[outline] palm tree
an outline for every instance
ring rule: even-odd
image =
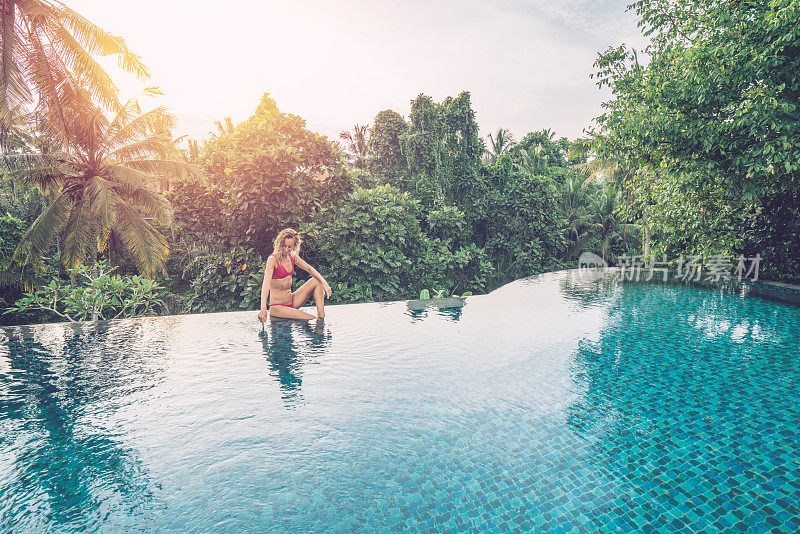
[[[346,141],[346,149],[351,160],[353,166],[358,169],[366,169],[368,156],[369,128],[367,125],[361,125],[355,124],[353,128],[353,134],[349,131],[344,131],[340,133],[340,139]]]
[[[494,162],[501,155],[506,153],[516,145],[510,130],[503,128],[499,128],[494,136],[490,133],[488,134],[489,148],[485,150],[490,162]]]
[[[585,174],[589,179],[593,179],[597,177],[604,183],[608,181],[617,182],[626,174],[622,168],[618,159],[604,155],[601,157],[597,155],[604,140],[603,136],[596,135],[592,138],[579,138],[571,143],[568,156],[568,160],[579,162],[572,165],[572,168]]]
[[[212,140],[215,139],[233,134],[237,128],[230,117],[227,117],[220,121],[215,121],[215,125],[218,131],[212,134]]]
[[[21,240],[12,260],[29,266],[44,253],[56,236],[60,235],[61,260],[64,267],[69,268],[85,263],[93,264],[99,252],[107,250],[112,261],[124,250],[129,252],[139,272],[146,276],[154,276],[169,252],[165,238],[152,226],[151,221],[167,224],[171,219],[171,208],[165,198],[150,188],[162,175],[179,173],[187,164],[177,163],[178,153],[169,134],[175,120],[161,107],[143,114],[136,100],[130,100],[111,120],[97,107],[85,100],[85,106],[78,108],[64,107],[65,117],[73,135],[69,150],[48,154],[34,152],[4,156],[7,165],[26,175],[33,184],[43,190],[52,192],[52,202],[33,223]]]
[[[624,238],[628,231],[642,227],[639,225],[619,222],[619,209],[623,202],[623,192],[612,186],[606,186],[596,198],[593,207],[595,221],[593,226],[601,242],[601,257],[606,261],[609,248],[616,241]]]
[[[568,244],[568,256],[576,256],[581,250],[591,236],[590,232],[592,228],[592,214],[589,208],[590,202],[589,187],[587,181],[577,176],[567,178],[560,188],[558,199],[562,216],[562,228]]]
[[[106,32],[57,0],[0,0],[0,105],[3,119],[0,123],[0,148],[4,154],[8,152],[8,138],[13,110],[34,108],[44,118],[48,131],[63,142],[70,136],[68,118],[64,109],[65,102],[82,90],[87,91],[95,102],[114,112],[119,112],[122,108],[116,87],[106,72],[94,59],[93,55],[118,55],[120,68],[145,80],[150,76],[140,58],[129,51],[123,39]]]

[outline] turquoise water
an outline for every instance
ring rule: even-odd
[[[469,298],[464,309],[410,312],[403,303],[332,306],[324,324],[272,323],[262,337],[254,312],[154,318],[110,322],[96,326],[47,325],[0,330],[0,523],[3,532],[143,531],[162,532],[715,532],[719,531],[788,532],[800,530],[800,308],[685,286],[620,285],[609,279],[583,284],[570,273],[554,273],[508,285],[489,295]]]

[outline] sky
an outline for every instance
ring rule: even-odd
[[[67,5],[107,31],[123,37],[150,69],[151,79],[146,85],[157,85],[165,94],[157,101],[179,117],[178,133],[205,138],[216,120],[230,116],[236,123],[251,116],[264,93],[270,93],[281,111],[302,116],[310,128],[333,139],[356,124],[371,124],[378,111],[392,109],[407,117],[412,99],[422,92],[439,101],[469,90],[482,137],[503,126],[519,140],[526,132],[550,128],[559,137],[577,138],[599,112],[609,93],[600,91],[589,77],[597,53],[623,42],[640,48],[644,44],[633,14],[625,11],[628,0],[410,0],[391,2],[376,0],[229,0],[225,3],[182,0],[138,0],[134,2],[99,0],[65,0]],[[125,98],[137,95],[145,85],[116,69],[115,60],[102,59]]]

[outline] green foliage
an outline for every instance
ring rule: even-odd
[[[465,198],[477,177],[485,147],[483,140],[479,136],[479,130],[475,117],[475,113],[471,106],[470,92],[462,92],[456,97],[447,97],[442,104],[442,116],[444,139],[444,152],[442,162],[442,172],[446,189],[446,198],[451,202],[460,202]]]
[[[59,236],[63,268],[73,268],[86,263],[93,264],[99,253],[105,251],[112,260],[127,253],[142,274],[151,278],[162,267],[168,253],[166,238],[153,226],[153,222],[169,224],[172,215],[168,201],[150,187],[164,175],[169,175],[186,166],[168,159],[176,154],[169,131],[175,120],[161,107],[143,114],[135,100],[131,100],[111,118],[87,101],[61,111],[72,124],[62,140],[70,149],[63,152],[41,154],[37,148],[28,148],[25,153],[6,154],[1,158],[5,169],[12,174],[23,174],[31,184],[52,195],[50,203],[27,230],[19,244],[14,260],[29,266],[36,263]]]
[[[163,309],[162,289],[155,281],[136,276],[124,276],[113,274],[107,263],[101,262],[92,267],[82,266],[70,270],[74,282],[53,278],[48,284],[38,288],[33,292],[25,294],[3,313],[23,315],[35,311],[44,310],[69,321],[90,320],[102,320],[155,314]]]
[[[527,133],[520,142],[514,146],[512,154],[518,162],[520,157],[530,157],[535,159],[537,165],[547,167],[566,167],[567,163],[567,155],[569,151],[569,142],[565,137],[554,141],[555,133],[548,129],[534,132]]]
[[[502,128],[498,128],[495,134],[490,133],[487,137],[489,141],[489,146],[485,152],[490,164],[495,162],[498,157],[509,152],[516,144],[512,134],[508,129]]]
[[[375,300],[393,300],[407,298],[424,288],[434,286],[451,291],[455,288],[485,290],[487,273],[491,273],[491,267],[482,249],[472,244],[461,246],[456,243],[461,236],[448,235],[464,226],[464,214],[454,208],[444,208],[427,215],[418,200],[392,186],[387,185],[369,189],[356,189],[343,204],[330,207],[322,212],[319,219],[301,229],[308,238],[309,247],[314,249],[319,257],[321,267],[334,290],[332,302],[341,302]],[[423,231],[423,223],[432,224],[436,237],[427,236]]]
[[[450,206],[444,206],[442,207],[428,211],[426,218],[428,236],[445,240],[450,240],[457,244],[468,242],[471,237],[468,230],[468,222],[466,219],[465,213],[456,207]]]
[[[26,229],[24,221],[7,213],[4,215],[0,216],[0,286],[3,290],[0,299],[0,304],[8,304],[20,296],[25,284],[23,278],[18,274],[10,271],[12,255]]]
[[[353,168],[361,170],[366,169],[367,163],[367,156],[369,144],[370,131],[368,126],[356,124],[353,129],[353,132],[347,131],[340,132],[340,139],[345,142],[346,155],[349,163]]]
[[[179,218],[181,230],[185,229],[187,236],[209,235],[220,236],[215,246],[218,251],[243,245],[254,251],[266,252],[278,231],[288,226],[295,227],[308,220],[320,206],[325,184],[316,178],[335,171],[339,165],[337,152],[326,138],[307,129],[304,120],[294,115],[280,113],[275,102],[265,94],[253,116],[233,129],[224,129],[204,147],[201,156],[201,165],[209,181],[193,180],[177,184],[171,199]]]
[[[434,238],[427,238],[425,252],[417,259],[415,274],[418,286],[436,287],[448,294],[468,289],[472,289],[482,292],[486,291],[496,274],[495,267],[484,249],[473,243],[463,246],[453,245],[451,241]]]
[[[541,272],[548,265],[551,258],[559,257],[563,247],[555,195],[551,184],[546,176],[532,176],[528,174],[513,172],[502,156],[489,171],[489,177],[505,182],[504,188],[486,188],[482,196],[478,198],[467,212],[475,233],[474,243],[488,252],[493,266],[505,281]]]
[[[198,247],[207,250],[213,250],[223,246],[232,238],[224,216],[226,204],[227,191],[222,187],[210,182],[201,181],[195,178],[183,178],[173,182],[171,191],[166,194],[172,205],[176,224],[180,230],[180,238],[186,246]]]
[[[639,195],[635,209],[654,240],[653,253],[729,254],[759,247],[773,252],[772,277],[798,281],[793,259],[782,252],[784,243],[798,241],[796,203],[800,182],[800,5],[795,1],[739,2],[684,0],[677,2],[636,1],[633,5],[644,31],[651,39],[648,64],[639,63],[637,52],[623,47],[609,49],[596,60],[598,86],[609,86],[614,96],[598,119],[604,138],[598,149],[601,159],[616,160],[622,168],[639,170],[630,174],[629,188]],[[784,212],[789,222],[768,215],[776,197],[793,203]]]
[[[403,150],[407,158],[408,166],[411,176],[411,185],[413,193],[429,205],[436,200],[441,202],[444,197],[443,177],[441,175],[442,160],[444,148],[443,143],[443,129],[440,119],[439,107],[430,97],[421,94],[413,101],[409,119],[409,126],[407,132],[402,136]]]
[[[199,313],[258,308],[260,301],[260,293],[264,272],[264,262],[256,255],[243,248],[238,248],[221,255],[200,256],[190,261],[184,270],[183,277],[189,282],[188,299],[186,311],[192,313]]]
[[[484,145],[478,134],[478,128],[468,92],[462,92],[456,98],[449,97],[441,104],[435,103],[430,97],[421,94],[412,102],[408,130],[401,138],[403,148],[411,175],[411,191],[427,205],[459,202],[467,196],[479,172],[481,157],[484,152]]]
[[[6,271],[11,265],[11,260],[13,253],[26,229],[24,221],[11,215],[10,212],[0,216],[0,271]]]
[[[368,189],[356,189],[343,204],[326,208],[315,222],[305,226],[300,230],[307,236],[312,246],[329,267],[326,277],[334,291],[332,302],[356,300],[390,300],[402,298],[409,294],[416,281],[413,275],[415,260],[423,251],[424,239],[419,222],[420,203],[391,185]]]
[[[742,211],[737,233],[737,241],[734,250],[748,257],[754,257],[758,252],[763,258],[760,276],[766,279],[796,283],[800,282],[800,208],[800,192],[780,193],[763,197],[757,206],[751,206]]]
[[[736,243],[736,226],[737,212],[743,208],[741,201],[726,197],[724,190],[720,186],[713,190],[698,191],[691,188],[685,189],[679,177],[668,173],[648,175],[646,180],[639,177],[630,179],[630,188],[636,201],[623,211],[630,213],[638,213],[643,225],[647,228],[653,241],[651,252],[653,257],[661,259],[665,254],[669,259],[681,254],[706,255],[731,253]]]
[[[369,139],[368,155],[368,170],[371,175],[377,178],[380,184],[389,184],[405,190],[408,186],[409,174],[406,159],[403,154],[401,140],[407,130],[407,125],[401,115],[391,110],[383,110],[376,115]]]

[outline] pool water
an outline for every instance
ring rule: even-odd
[[[402,303],[331,306],[324,324],[285,321],[269,324],[263,336],[254,312],[151,318],[86,325],[45,325],[0,329],[0,524],[3,532],[143,531],[164,532],[712,532],[724,531],[795,532],[800,523],[800,307],[680,285],[618,284],[612,277],[586,283],[569,271],[518,281],[485,296],[470,297],[463,309],[411,311]]]

